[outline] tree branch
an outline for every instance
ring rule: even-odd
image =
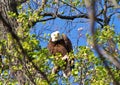
[[[81,14],[70,16],[58,14],[50,13],[43,13],[45,14],[40,14],[40,16],[44,16],[45,17],[46,16],[57,17],[62,19],[73,20],[76,18],[87,18],[88,20],[88,15],[86,14]]]
[[[73,20],[77,18],[84,18],[89,19],[88,15],[86,14],[79,14],[71,16],[64,15],[58,14],[55,15],[54,13],[42,13],[44,14],[39,14],[39,16],[50,17],[52,18],[43,19],[41,20],[33,21],[32,23],[33,27],[37,22],[42,22],[54,19],[58,18],[68,20]],[[99,23],[101,25],[102,25],[101,22],[103,22],[103,20],[99,18],[95,18],[97,23]]]
[[[15,0],[16,3],[19,3],[17,5],[27,2],[29,0]]]
[[[78,11],[79,13],[83,14],[81,11],[74,6],[71,5],[62,0],[60,0],[62,3],[67,5]]]

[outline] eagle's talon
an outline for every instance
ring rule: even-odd
[[[63,60],[65,60],[69,58],[66,54],[62,59]]]

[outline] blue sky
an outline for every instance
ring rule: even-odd
[[[40,33],[39,36],[43,37],[45,33],[46,34],[50,34],[52,32],[57,30],[60,31],[61,34],[64,33],[69,37],[73,45],[73,47],[77,46],[86,45],[86,38],[85,34],[90,32],[90,25],[88,21],[90,20],[78,18],[72,21],[69,21],[58,18],[54,19],[56,20],[51,20],[46,22],[46,23],[39,22],[33,27],[36,31],[37,34],[39,32]],[[120,23],[119,25],[120,18],[120,14],[118,19],[118,15],[114,15],[111,20],[110,23],[110,25],[114,24],[115,26],[115,30],[118,34],[120,31]],[[47,41],[41,39],[40,41],[40,45],[43,47],[46,47],[47,45]],[[69,13],[70,9],[69,11],[69,7],[66,7],[68,8],[62,6],[60,10],[59,11],[59,12],[64,10],[68,11],[65,14],[65,15]],[[35,3],[31,2],[31,5],[33,9],[37,9],[38,7]],[[86,12],[86,9],[84,8],[79,9],[84,12]],[[80,28],[82,27],[84,29],[80,32],[77,30]],[[116,10],[120,12],[120,9],[116,9]],[[113,10],[111,9],[108,11],[110,12]],[[79,38],[79,42],[77,44],[77,42]],[[102,0],[102,2],[105,1],[103,0]],[[49,10],[51,11],[50,8]],[[81,35],[83,36],[78,36]],[[103,4],[105,3],[101,3]]]
[[[58,18],[54,20],[54,23],[51,21],[46,22],[46,24],[38,23],[33,27],[36,29],[36,33],[38,33],[39,30],[41,30],[43,34],[38,35],[42,37],[44,36],[44,32],[46,34],[51,34],[53,32],[58,30],[59,32],[60,30],[61,35],[63,33],[67,35],[70,39],[73,45],[74,48],[75,46],[79,45],[77,46],[86,45],[86,35],[85,37],[87,31],[88,33],[89,30],[89,24],[87,23],[76,23],[77,19],[74,21],[72,22],[75,23],[71,26],[65,26],[67,25],[65,20],[62,20]],[[41,43],[40,43],[42,47],[46,47],[47,45],[47,41],[43,40],[41,40]],[[79,28],[83,28],[83,30],[82,31],[78,31]],[[78,38],[79,38],[79,42],[77,43]],[[70,23],[72,23],[71,21]]]
[[[69,26],[65,27],[65,25],[66,21],[64,20],[62,20],[58,18],[54,20],[54,24],[53,21],[49,21],[45,23],[47,24],[37,23],[35,27],[38,31],[41,30],[42,32],[43,33],[49,34],[57,30],[60,31],[61,34],[64,33],[69,37],[73,45],[73,47],[78,46],[76,45],[81,46],[86,45],[86,33],[89,33],[90,29],[90,24],[88,22],[82,23],[75,23],[76,22],[78,21],[76,20],[80,21],[77,19],[72,22],[74,23],[76,24],[73,24],[69,29]],[[118,33],[120,33],[120,22],[119,24],[120,19],[119,17],[118,19],[117,15],[115,18],[114,16],[110,23],[113,24],[114,24],[115,28],[115,32]],[[41,44],[42,47],[46,47],[47,45],[47,41],[41,40],[40,44]],[[79,28],[83,28],[83,29],[80,33],[78,30]],[[44,35],[44,34],[39,35],[43,37]],[[79,42],[77,43],[78,38],[79,38]],[[70,33],[69,31],[70,29]],[[47,29],[44,29],[45,28]],[[80,35],[82,36],[79,36]]]

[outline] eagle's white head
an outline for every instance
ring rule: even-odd
[[[61,36],[59,31],[54,31],[56,32],[51,33],[51,36],[52,42],[58,41],[58,40],[62,39],[62,36]]]

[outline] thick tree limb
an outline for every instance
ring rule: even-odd
[[[57,17],[62,19],[73,20],[77,18],[84,18],[89,19],[88,15],[86,14],[79,14],[71,16],[64,15],[60,14],[56,14],[56,15],[53,13],[45,13],[43,14],[38,14],[41,16],[46,16]],[[96,18],[96,21],[102,21],[100,22],[104,21],[100,18]]]
[[[73,20],[77,18],[82,18],[89,19],[88,15],[86,14],[79,14],[71,16],[64,15],[60,14],[48,13],[42,13],[44,14],[39,14],[39,16],[50,17],[50,18],[38,20],[37,21],[33,21],[32,23],[33,27],[37,22],[42,22],[55,19],[58,18],[68,20]],[[101,26],[103,21],[103,20],[99,18],[96,18],[96,22],[98,22]]]
[[[24,57],[22,61],[21,60],[22,63],[20,64],[23,64],[23,67],[24,65],[26,70],[27,66],[26,68],[26,63],[25,59],[27,58],[30,63],[31,61],[28,57],[27,52],[26,53],[20,42],[20,40],[18,36],[12,31],[12,27],[5,21],[1,14],[0,13],[0,17],[5,25],[6,27],[7,25],[7,31],[12,35],[13,39],[14,39],[18,42],[15,44],[19,44],[18,45],[21,50],[22,54]],[[42,78],[44,78],[49,84],[49,81],[47,77],[44,72],[40,71],[37,66],[36,67],[32,61],[32,63],[32,64],[37,71],[41,74]],[[31,81],[34,85],[36,85],[34,81],[33,82],[34,78],[33,80],[32,77],[33,76],[29,77]],[[30,73],[29,75],[31,75]]]
[[[42,77],[44,79],[49,83],[49,81],[45,73],[38,69],[39,68],[35,65],[34,64],[29,58],[29,57],[27,53],[24,49],[20,41],[19,37],[15,34],[15,30],[18,25],[16,20],[8,17],[7,12],[9,11],[17,13],[17,7],[15,6],[17,6],[15,2],[15,0],[8,0],[10,1],[7,0],[2,1],[4,2],[0,1],[0,20],[2,23],[4,27],[1,28],[1,30],[5,28],[6,28],[6,31],[10,33],[12,37],[17,43],[16,43],[19,47],[21,51],[22,56],[23,56],[22,60],[20,59],[19,59],[21,63],[24,68],[24,70],[30,75],[27,75],[30,81],[35,85],[36,85],[36,84],[33,78],[31,73],[29,71],[27,66],[26,65],[26,59],[30,62],[32,62],[32,65],[35,69]],[[23,1],[21,0],[22,2],[20,3],[23,3]],[[27,0],[23,0],[25,1]]]

